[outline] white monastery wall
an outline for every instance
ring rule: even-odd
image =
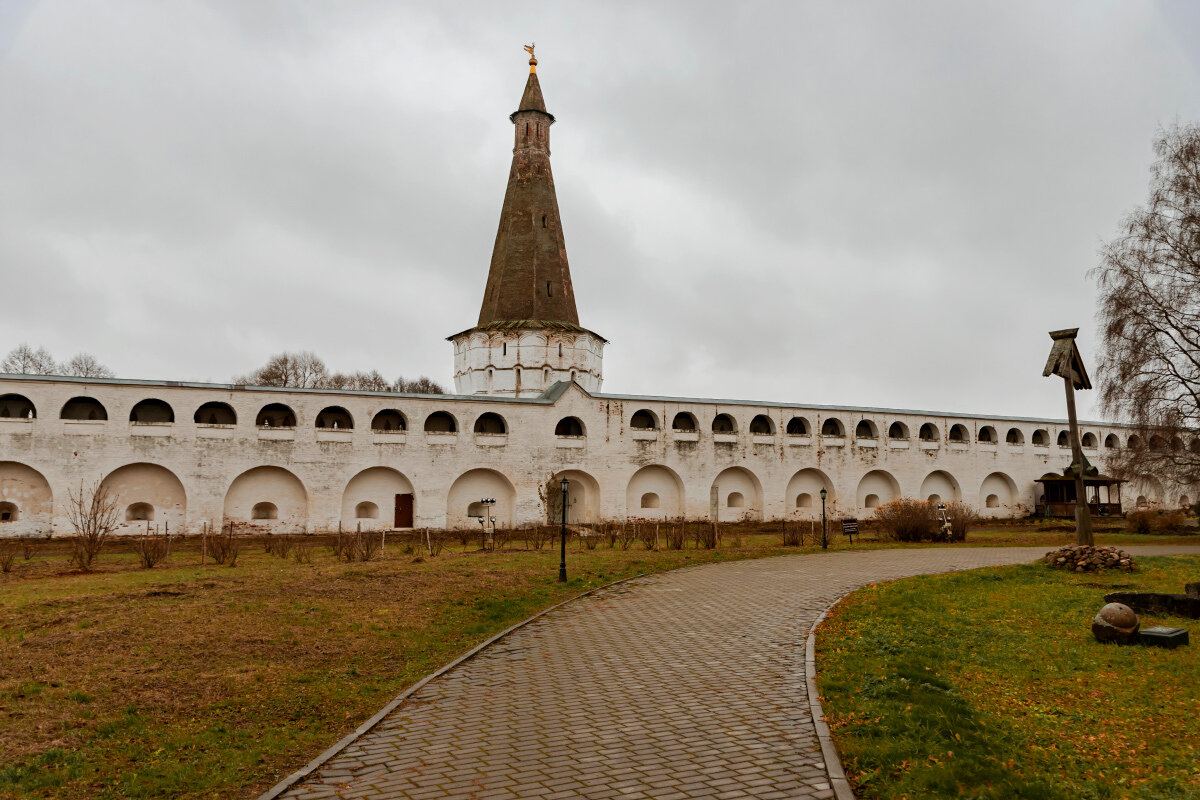
[[[120,503],[126,533],[144,529],[146,519],[193,532],[228,521],[252,522],[277,531],[324,530],[341,526],[393,527],[397,495],[412,494],[415,527],[474,527],[480,500],[494,497],[497,525],[532,525],[558,516],[545,485],[565,475],[570,482],[569,519],[576,523],[629,518],[711,519],[713,497],[719,520],[820,518],[819,489],[826,488],[828,515],[868,517],[873,507],[901,496],[965,501],[992,518],[1027,515],[1035,503],[1036,478],[1069,464],[1070,448],[1058,443],[1067,426],[1062,420],[959,416],[940,413],[589,394],[576,385],[559,384],[540,398],[406,395],[92,379],[1,376],[0,381],[0,510],[9,509],[0,534],[67,532],[68,490],[102,479]],[[1085,455],[1101,466],[1105,445],[1126,446],[1129,433],[1118,426],[1084,422]],[[561,419],[575,417],[583,435],[555,435]],[[1160,503],[1152,488],[1125,490],[1127,508],[1139,492]],[[380,424],[403,421],[403,430],[372,430],[377,414]],[[214,403],[229,405],[237,422],[203,422],[231,417]],[[75,416],[107,416],[103,419],[61,419],[64,410]],[[22,397],[34,406],[36,418],[26,418]],[[76,401],[78,397],[93,398],[104,411]]]

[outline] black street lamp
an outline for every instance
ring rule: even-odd
[[[567,577],[565,556],[566,552],[566,537],[567,503],[569,482],[567,478],[562,477],[560,487],[560,498],[562,509],[560,532],[560,560],[558,582],[567,582]]]
[[[822,506],[822,549],[828,549],[826,514],[826,504],[827,490],[823,487],[820,491],[820,495]]]

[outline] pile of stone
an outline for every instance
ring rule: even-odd
[[[1078,573],[1093,572],[1110,569],[1132,572],[1135,568],[1134,558],[1127,552],[1111,546],[1069,545],[1047,553],[1043,560],[1052,568]]]

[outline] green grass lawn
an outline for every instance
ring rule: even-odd
[[[1138,572],[1075,576],[1034,564],[913,578],[864,588],[840,603],[819,630],[817,660],[820,690],[841,759],[859,798],[1200,798],[1200,641],[1197,621],[1144,615],[1142,625],[1163,624],[1190,629],[1194,644],[1173,651],[1137,646],[1099,645],[1090,634],[1090,621],[1103,604],[1103,593],[1121,588],[1182,592],[1184,582],[1200,580],[1200,556],[1141,558]]]

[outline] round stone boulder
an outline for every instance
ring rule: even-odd
[[[1136,635],[1140,626],[1140,621],[1136,613],[1129,606],[1119,603],[1109,603],[1102,608],[1093,620],[1092,631],[1097,641],[1105,643],[1114,642],[1121,644],[1129,643]]]

